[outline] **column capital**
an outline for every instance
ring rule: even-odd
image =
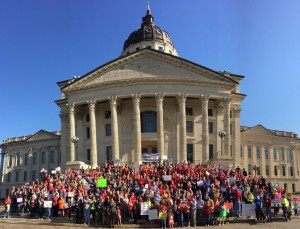
[[[218,115],[222,115],[224,111],[224,107],[223,106],[219,106],[216,108],[217,114]]]
[[[92,99],[88,101],[87,102],[89,106],[89,109],[92,110],[94,110],[97,102],[95,99]]]
[[[186,93],[178,93],[177,96],[177,102],[180,103],[185,103],[186,99],[188,94]]]
[[[232,97],[230,96],[226,96],[228,97],[223,98],[224,104],[227,109],[228,106],[228,109],[232,100]]]
[[[70,113],[74,113],[75,111],[75,103],[73,102],[65,104],[68,106],[69,112]]]
[[[240,107],[236,107],[235,109],[234,107],[234,112],[235,118],[240,118],[240,113],[242,109]]]
[[[208,104],[208,103],[210,96],[209,94],[204,94],[200,95],[200,97],[202,101],[202,103],[204,103]]]
[[[163,102],[164,97],[165,93],[155,93],[156,101],[159,102]]]
[[[117,96],[112,96],[108,97],[108,98],[110,105],[110,107],[113,108],[117,107],[118,103],[118,99]]]
[[[133,100],[134,104],[139,105],[141,97],[141,93],[133,93],[135,94],[131,94],[131,96]]]

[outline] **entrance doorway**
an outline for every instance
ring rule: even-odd
[[[157,150],[157,143],[155,142],[143,142],[142,145],[142,154],[146,153],[150,154],[151,153],[158,153]]]

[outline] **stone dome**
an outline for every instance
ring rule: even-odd
[[[173,55],[178,56],[177,52],[170,37],[168,33],[160,28],[161,27],[156,26],[154,22],[154,18],[151,14],[150,8],[148,4],[148,8],[146,14],[142,19],[142,23],[140,27],[129,35],[128,39],[124,43],[123,51],[122,52],[122,56],[126,55],[144,48],[150,48],[158,50]]]

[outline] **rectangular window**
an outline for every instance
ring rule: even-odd
[[[268,153],[269,150],[267,146],[264,147],[265,155],[265,159],[269,159],[269,151]]]
[[[260,158],[260,147],[258,146],[256,146],[256,158]]]
[[[213,122],[208,122],[208,128],[209,134],[213,134],[214,130],[213,132]]]
[[[28,154],[25,154],[25,158],[24,163],[26,166],[28,163]]]
[[[15,175],[15,181],[18,182],[19,180],[19,172],[17,170],[15,173],[16,177]]]
[[[242,159],[243,155],[243,146],[241,144],[240,149],[240,156]]]
[[[50,154],[50,163],[54,163],[55,162],[55,158],[54,151],[51,151]]]
[[[209,159],[212,160],[214,159],[214,151],[213,144],[209,144]]]
[[[90,122],[90,115],[88,114],[86,114],[85,118],[86,116],[86,120],[84,121],[89,122]]]
[[[233,116],[232,114],[233,114],[231,110],[230,111],[230,118],[234,117]]]
[[[295,184],[293,182],[292,185],[292,192],[296,192]]]
[[[86,127],[86,135],[87,139],[90,139],[90,127]]]
[[[35,181],[36,177],[36,171],[34,169],[32,172],[32,181]]]
[[[233,156],[233,147],[234,146],[230,145],[230,155]]]
[[[277,155],[276,148],[273,148],[273,158],[276,162],[277,158]]]
[[[113,159],[112,156],[112,146],[107,146],[106,148],[107,160],[111,161]]]
[[[285,160],[284,149],[280,149],[280,160],[283,161]]]
[[[35,165],[37,161],[37,154],[35,153],[33,153],[33,159],[32,164]]]
[[[90,149],[87,149],[87,161],[90,162],[91,160],[90,153]]]
[[[208,116],[211,116],[209,117],[213,116],[213,109],[208,109]]]
[[[12,162],[13,158],[11,154],[9,157],[9,167],[12,167]]]
[[[7,174],[7,182],[9,183],[10,182],[10,178],[11,174],[9,171]]]
[[[233,124],[230,124],[230,135],[233,135]]]
[[[58,154],[58,163],[61,163],[61,151],[59,149]]]
[[[46,155],[44,151],[42,153],[42,162],[40,163],[45,164],[46,162]]]
[[[251,146],[247,146],[248,156],[248,158],[251,158]]]
[[[163,51],[163,47],[159,46],[159,51]]]
[[[193,144],[187,144],[187,161],[192,162],[193,162],[193,148],[194,150]]]
[[[293,167],[290,167],[290,176],[294,176]]]
[[[24,171],[24,175],[23,180],[25,183],[27,180],[27,171]]]
[[[186,107],[186,115],[189,116],[193,116],[193,108]]]
[[[111,111],[105,111],[105,119],[111,119]]]
[[[107,124],[105,125],[106,129],[106,136],[111,136],[112,135],[111,128],[111,124]]]
[[[193,121],[186,121],[186,132],[191,133],[193,133]]]

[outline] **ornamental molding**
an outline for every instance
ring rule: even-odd
[[[84,85],[72,88],[66,89],[65,88],[65,92],[69,94],[73,94],[80,91],[82,92],[86,92],[90,90],[101,89],[99,88],[104,89],[116,87],[120,87],[138,85],[145,85],[150,83],[161,84],[183,85],[200,86],[216,88],[222,88],[228,90],[230,90],[232,86],[231,84],[226,84],[218,82],[203,81],[199,80],[181,79],[167,79],[159,78],[161,79],[155,78],[135,78],[133,79],[126,79],[111,81],[102,82],[89,85]],[[244,98],[242,95],[241,98],[238,99],[240,99]],[[234,96],[237,97],[239,96]]]

